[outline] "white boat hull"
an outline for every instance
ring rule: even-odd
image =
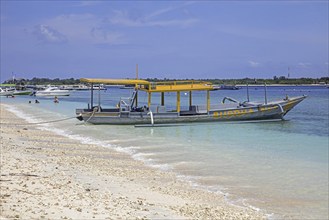
[[[68,96],[70,95],[69,92],[36,92],[35,96]]]
[[[70,94],[69,90],[61,90],[56,87],[50,87],[46,89],[41,91],[36,91],[35,96],[54,96],[52,97],[57,96],[69,96]]]

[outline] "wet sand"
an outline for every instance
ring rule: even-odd
[[[226,201],[225,196],[194,188],[187,183],[177,179],[174,173],[157,170],[146,166],[140,161],[135,161],[128,155],[95,145],[86,144],[43,130],[38,129],[37,125],[28,125],[27,122],[8,111],[1,105],[1,143],[0,215],[0,219],[266,219],[264,213],[245,207],[233,206]]]

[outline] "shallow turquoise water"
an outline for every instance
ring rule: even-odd
[[[132,126],[86,125],[74,119],[42,126],[42,129],[50,129],[56,132],[87,143],[94,143],[128,153],[135,159],[144,161],[148,165],[164,170],[170,170],[176,172],[179,178],[203,189],[227,195],[228,201],[238,205],[245,205],[264,210],[273,218],[316,219],[328,219],[328,213],[328,126],[329,90],[325,88],[313,87],[296,87],[268,87],[268,100],[280,99],[287,96],[309,95],[306,99],[285,116],[286,121],[267,123],[219,123],[193,124],[185,126],[148,128],[136,128]],[[1,102],[18,114],[26,118],[31,122],[51,120],[74,116],[75,108],[86,107],[89,100],[89,92],[74,92],[68,97],[60,98],[60,104],[54,104],[51,99],[39,98],[40,104],[28,104],[28,100],[35,100],[31,97],[1,98]],[[101,100],[108,106],[115,106],[120,97],[128,97],[131,91],[112,88],[105,92],[101,91]],[[212,104],[218,104],[226,95],[241,100],[246,100],[246,88],[236,91],[215,91],[211,93]],[[250,87],[250,96],[252,101],[263,101],[264,93],[263,88],[256,88]],[[206,103],[204,93],[194,93],[193,103]],[[174,107],[176,96],[171,93],[165,101]],[[182,105],[187,105],[189,97],[182,92]],[[141,95],[139,100],[142,105],[147,103],[146,97]],[[152,100],[159,103],[161,97],[153,95]],[[98,102],[96,94],[95,104]]]

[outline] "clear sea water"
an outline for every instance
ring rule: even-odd
[[[329,89],[323,87],[289,86],[287,87],[267,87],[268,100],[283,99],[286,95],[291,96],[307,95],[308,97],[285,116],[286,121],[254,123],[214,123],[190,124],[185,126],[144,128],[137,128],[130,126],[96,125],[85,124],[75,119],[41,125],[41,129],[49,129],[61,134],[81,141],[85,143],[93,143],[130,154],[133,159],[144,161],[146,165],[167,171],[174,171],[180,179],[190,182],[193,186],[216,193],[225,194],[228,201],[236,205],[244,205],[265,211],[271,219],[328,219],[328,181]],[[40,104],[34,104],[35,97],[24,96],[13,98],[1,97],[1,102],[9,109],[30,122],[40,122],[61,119],[74,116],[76,108],[86,107],[90,99],[90,91],[73,91],[69,97],[60,97],[60,104],[55,104],[51,98],[38,98]],[[120,97],[129,97],[132,91],[128,89],[111,88],[100,92],[103,107],[116,105]],[[237,91],[221,90],[211,92],[212,104],[218,104],[226,95],[245,102],[246,98],[246,88]],[[264,89],[260,87],[249,87],[251,101],[264,101]],[[195,104],[206,104],[205,93],[195,91],[193,100]],[[174,108],[176,94],[166,94],[166,102]],[[181,93],[181,102],[183,107],[188,105],[188,94]],[[147,97],[140,94],[139,99],[140,105],[146,105]],[[153,96],[151,101],[160,104],[160,96]],[[98,92],[95,92],[95,104],[98,104]],[[27,104],[30,99],[33,104]]]

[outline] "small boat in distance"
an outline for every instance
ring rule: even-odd
[[[238,90],[241,88],[235,85],[213,85],[213,89],[216,90]]]
[[[44,90],[40,90],[35,92],[34,95],[37,96],[68,96],[70,95],[69,90],[62,90],[57,87],[51,86],[48,87]]]
[[[306,98],[306,96],[286,97],[281,100],[271,102],[267,102],[266,87],[265,88],[265,103],[260,103],[250,102],[248,92],[248,101],[240,102],[229,97],[225,97],[222,102],[215,105],[210,105],[210,93],[213,89],[212,84],[208,82],[188,80],[189,81],[176,81],[154,82],[144,80],[124,79],[88,79],[84,78],[79,81],[87,83],[101,83],[115,85],[135,85],[135,89],[129,99],[120,98],[118,105],[112,108],[102,108],[99,101],[96,107],[93,102],[94,98],[93,89],[91,92],[91,101],[87,108],[83,109],[76,109],[76,114],[78,119],[93,124],[131,125],[144,124],[172,124],[181,123],[204,122],[238,121],[259,120],[282,120],[285,115],[295,106]],[[192,104],[192,93],[196,91],[206,91],[205,105]],[[165,104],[165,93],[176,93],[176,106],[174,110],[168,108]],[[189,96],[189,104],[188,109],[181,109],[181,92]],[[147,105],[143,106],[139,105],[138,92],[147,92]],[[160,92],[160,104],[156,106],[151,105],[152,94]],[[226,99],[232,103],[225,103]]]
[[[90,87],[86,85],[80,84],[76,84],[78,85],[65,85],[58,87],[62,90],[72,90],[79,91],[90,90]]]
[[[0,88],[0,96],[9,96],[24,95],[28,95],[32,94],[32,91],[30,90],[17,90],[14,88],[4,88],[6,89]]]
[[[13,95],[13,91],[7,90],[9,89],[4,89],[0,87],[0,95],[3,96],[12,96]]]
[[[86,85],[82,84],[78,84],[76,85],[64,85],[59,87],[59,89],[64,90],[73,90],[78,91],[91,90],[91,86]],[[106,90],[107,88],[102,85],[97,85],[92,87],[94,88],[92,89],[97,90]]]

